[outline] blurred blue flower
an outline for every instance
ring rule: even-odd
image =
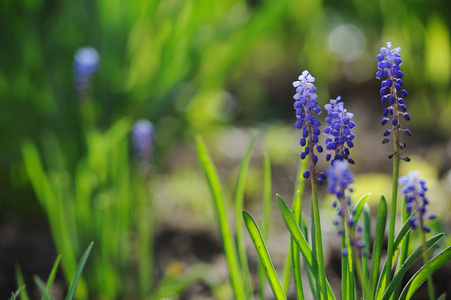
[[[326,169],[327,179],[328,177],[327,190],[328,192],[336,195],[338,199],[343,198],[346,190],[350,189],[350,184],[354,182],[354,176],[352,172],[348,168],[348,163],[342,161],[336,160],[333,164]]]
[[[321,122],[311,114],[312,112],[317,115],[321,113],[321,109],[318,105],[316,92],[316,88],[313,84],[315,78],[306,70],[298,77],[299,81],[293,81],[293,85],[296,89],[296,94],[292,97],[295,99],[294,108],[296,111],[296,116],[297,120],[295,124],[295,128],[302,130],[302,137],[300,140],[300,145],[304,147],[304,151],[300,155],[303,160],[310,155],[313,167],[317,164],[318,158],[314,151],[315,147],[318,152],[322,152],[323,150],[322,146],[318,144],[319,140]],[[318,177],[317,174],[313,174],[321,186],[325,177],[323,173],[320,173]],[[312,165],[303,175],[306,178],[310,177]]]
[[[388,104],[389,106],[385,108],[383,113],[384,117],[381,121],[381,125],[384,125],[390,122],[392,128],[385,131],[384,136],[389,136],[395,129],[406,133],[407,135],[411,135],[411,132],[407,129],[400,128],[400,116],[403,117],[406,121],[410,121],[410,116],[407,112],[407,107],[405,104],[404,99],[408,94],[406,90],[402,88],[403,84],[402,80],[403,76],[400,66],[402,62],[400,54],[401,48],[398,47],[393,49],[391,43],[387,41],[387,47],[382,47],[379,54],[376,57],[378,70],[376,74],[376,78],[381,79],[385,78],[381,83],[380,95],[382,104]],[[387,143],[391,139],[384,138],[383,143]]]
[[[407,176],[403,176],[398,179],[398,182],[402,188],[402,192],[406,199],[406,211],[410,214],[416,209],[419,215],[418,218],[416,215],[412,215],[410,221],[411,228],[415,230],[420,225],[423,231],[429,232],[430,228],[423,223],[427,213],[426,208],[430,201],[427,199],[425,194],[427,190],[426,181],[422,178],[420,178],[420,173],[416,171],[410,171]],[[431,219],[435,219],[435,215],[430,214],[428,218]]]
[[[144,168],[148,168],[152,159],[154,142],[154,137],[155,133],[153,124],[149,121],[145,119],[141,119],[136,122],[133,127],[132,132],[133,142],[136,153],[137,158],[139,162]]]
[[[349,157],[350,153],[349,148],[354,147],[353,141],[356,137],[350,131],[355,127],[355,123],[351,120],[354,115],[346,110],[343,102],[338,102],[342,99],[339,95],[336,99],[331,99],[329,104],[325,104],[325,108],[329,115],[325,118],[325,122],[329,125],[324,128],[324,133],[330,135],[325,139],[326,149],[330,151],[326,156],[327,161],[331,160],[332,165],[335,160],[345,160],[354,165],[354,160]]]
[[[86,94],[88,90],[89,82],[89,78],[98,70],[100,63],[100,57],[98,53],[94,48],[90,47],[82,47],[76,51],[74,58],[74,72],[75,88],[80,97],[83,98]]]

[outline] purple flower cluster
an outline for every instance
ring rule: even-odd
[[[354,176],[352,172],[348,168],[348,164],[343,161],[336,161],[333,165],[328,167],[326,170],[328,180],[327,187],[327,191],[332,194],[336,195],[338,199],[345,197],[345,191],[349,189],[350,184],[354,183]]]
[[[410,116],[407,112],[407,108],[405,104],[404,99],[408,94],[406,90],[402,89],[403,81],[402,83],[403,74],[400,67],[402,61],[399,53],[402,49],[398,47],[393,49],[391,43],[387,41],[387,47],[382,47],[379,54],[375,57],[378,61],[377,67],[379,69],[376,74],[377,79],[387,78],[381,82],[380,96],[381,95],[381,103],[390,105],[383,111],[384,118],[381,121],[381,126],[391,122],[392,128],[384,132],[385,137],[382,142],[385,144],[391,140],[387,137],[394,131],[401,131],[408,135],[411,135],[410,129],[400,129],[400,115],[407,121],[410,121]],[[400,148],[404,148],[406,144],[402,143],[399,143]]]
[[[143,119],[137,121],[134,125],[132,130],[132,134],[133,142],[136,153],[137,158],[139,162],[143,168],[147,169],[150,164],[152,158],[154,141],[154,126],[150,121]]]
[[[338,233],[342,235],[345,231],[345,227],[342,226],[340,220],[343,220],[347,225],[350,230],[348,232],[350,240],[352,246],[355,246],[361,250],[365,245],[364,241],[355,237],[354,233],[354,229],[360,232],[362,228],[354,222],[353,215],[354,209],[352,205],[350,197],[348,192],[352,192],[350,186],[354,181],[354,175],[348,168],[349,164],[342,160],[336,160],[333,164],[326,169],[327,179],[328,179],[327,190],[330,194],[336,195],[336,199],[333,203],[333,207],[337,210],[337,217],[333,220],[334,225],[338,226]],[[347,255],[347,248],[342,249],[342,254]]]
[[[329,104],[324,105],[328,114],[324,121],[329,125],[324,129],[324,133],[330,135],[325,139],[326,149],[330,151],[326,156],[326,162],[332,159],[331,163],[333,164],[335,160],[346,160],[351,164],[355,164],[354,160],[349,157],[350,153],[349,148],[354,147],[353,141],[356,137],[351,133],[351,129],[355,127],[355,123],[351,121],[354,115],[346,110],[343,102],[338,102],[342,99],[339,95],[336,99],[331,99]]]
[[[418,217],[414,215],[411,216],[410,221],[411,228],[414,230],[419,227],[418,226],[420,222],[421,229],[426,232],[430,232],[430,228],[424,224],[424,220],[427,214],[426,210],[426,206],[429,204],[429,200],[425,196],[427,189],[425,180],[419,177],[421,173],[414,171],[410,171],[408,176],[403,176],[399,178],[398,182],[403,188],[402,192],[406,199],[406,209],[409,214],[416,209],[419,215]],[[430,219],[435,219],[435,215],[430,214],[428,217]]]
[[[321,113],[321,109],[318,105],[316,92],[316,88],[313,84],[315,78],[306,70],[299,76],[298,81],[294,81],[293,85],[296,89],[296,93],[293,97],[295,100],[294,107],[296,111],[297,120],[295,124],[295,128],[302,130],[302,137],[300,140],[300,145],[304,147],[304,151],[300,155],[303,160],[309,155],[311,159],[311,167],[303,174],[304,178],[308,178],[312,170],[318,161],[318,157],[314,152],[315,147],[318,152],[322,152],[323,150],[322,146],[318,144],[319,140],[321,122],[311,114],[313,113],[317,115]],[[321,185],[326,177],[324,173],[319,173],[318,177],[315,173],[314,175],[320,185]]]
[[[87,92],[89,84],[89,78],[98,70],[100,62],[100,57],[98,53],[94,48],[90,47],[84,47],[77,50],[74,57],[74,72],[75,88],[81,98],[83,98]]]

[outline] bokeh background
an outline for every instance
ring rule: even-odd
[[[380,82],[375,79],[377,53],[388,40],[401,49],[404,88],[410,93],[406,101],[411,119],[408,125],[414,136],[405,138],[407,155],[412,158],[411,164],[402,166],[401,173],[418,168],[430,184],[431,210],[439,216],[438,228],[450,230],[451,150],[451,38],[451,2],[443,0],[369,1],[222,0],[109,1],[3,0],[0,4],[0,122],[1,145],[0,154],[0,291],[3,298],[16,289],[14,264],[19,264],[32,290],[31,274],[46,277],[57,254],[49,223],[48,210],[44,208],[24,163],[23,144],[33,144],[41,156],[45,172],[73,181],[80,162],[89,155],[92,141],[115,128],[121,133],[118,142],[123,147],[129,173],[136,173],[137,169],[129,132],[135,120],[146,118],[155,125],[155,149],[150,183],[156,216],[155,235],[156,278],[176,262],[184,267],[201,262],[209,264],[214,271],[213,283],[190,287],[184,298],[201,299],[199,295],[231,295],[223,282],[227,277],[208,187],[199,169],[194,147],[195,133],[203,136],[215,160],[226,192],[232,195],[238,167],[252,128],[259,131],[247,182],[245,206],[256,215],[261,213],[262,153],[267,152],[271,158],[273,170],[273,192],[291,197],[298,161],[299,133],[294,130],[293,96],[295,92],[291,84],[303,70],[308,69],[316,78],[320,106],[340,94],[350,112],[355,112],[356,144],[353,154],[357,162],[353,169],[356,174],[355,197],[368,193],[389,195],[391,162],[386,158],[392,147],[381,144],[383,129],[379,124],[383,107],[379,100]],[[73,59],[75,51],[82,46],[91,46],[98,50],[101,60],[99,70],[91,80],[89,97],[93,118],[91,130],[84,125],[83,109],[74,89]],[[274,244],[282,244],[287,235],[275,210],[274,218]],[[269,246],[276,257],[285,253],[270,242]],[[325,213],[333,214],[328,200],[324,200]],[[64,291],[64,278],[60,273],[59,286]],[[370,200],[377,203],[379,195]]]

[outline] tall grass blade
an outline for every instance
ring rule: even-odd
[[[428,277],[428,271],[425,265],[413,275],[404,288],[398,300],[403,300],[410,299],[420,286]],[[445,249],[436,256],[429,261],[429,269],[431,274],[440,268],[449,261],[451,260],[451,247],[448,247]]]
[[[49,292],[50,291],[47,291],[45,283],[36,275],[34,277],[33,275],[34,282],[35,280],[36,285],[43,295],[43,298],[46,300],[54,300],[54,299]]]
[[[243,221],[241,217],[243,209],[244,196],[246,175],[249,165],[252,148],[258,131],[253,131],[250,138],[242,160],[238,174],[235,197],[235,225],[237,246],[241,269],[247,296],[248,298],[252,298],[253,292],[251,278],[248,265],[247,256],[245,245],[243,227]]]
[[[260,261],[262,264],[269,283],[277,300],[286,299],[286,297],[277,275],[271,260],[268,253],[266,246],[263,240],[260,232],[255,222],[251,216],[245,211],[243,211],[243,217],[250,236],[253,242],[259,257]]]
[[[263,171],[264,175],[263,192],[263,201],[264,213],[262,225],[262,236],[265,242],[268,242],[270,223],[271,201],[271,164],[269,156],[267,153],[264,153],[264,166]],[[258,266],[259,282],[259,294],[260,300],[265,300],[265,282],[266,284],[264,269],[260,262]]]
[[[91,242],[85,251],[81,258],[76,270],[74,278],[70,285],[68,292],[65,299],[68,300],[72,300],[74,297],[81,275],[82,272],[94,244],[95,243]]]
[[[280,210],[285,223],[296,243],[305,260],[315,279],[319,278],[319,267],[317,259],[315,255],[312,251],[303,234],[302,234],[294,216],[291,211],[288,207],[283,199],[277,194],[277,198]],[[330,299],[335,299],[335,298],[328,282],[326,280],[327,288],[327,294]]]
[[[215,168],[204,142],[199,135],[196,138],[196,147],[201,169],[205,175],[211,191],[215,209],[216,217],[224,246],[224,249],[229,269],[232,287],[235,299],[246,299],[246,295],[244,291],[244,285],[242,280],[242,276],[240,271],[238,259],[232,234],[229,227],[224,198],[221,185]]]
[[[15,268],[16,272],[16,278],[17,286],[19,287],[18,290],[18,291],[22,292],[20,294],[22,300],[28,300],[30,299],[28,293],[27,293],[25,284],[22,272],[19,266],[17,264]]]
[[[369,283],[371,299],[374,299],[376,291],[377,291],[376,286],[379,275],[381,257],[386,224],[387,220],[387,204],[384,196],[381,196],[378,209],[376,223],[376,227],[374,241],[372,251],[372,262],[370,272],[370,276]]]
[[[391,297],[394,290],[401,284],[403,275],[407,272],[408,269],[412,266],[415,261],[423,255],[423,245],[421,245],[408,257],[402,265],[399,270],[394,276],[388,285],[382,298],[382,300],[387,300]],[[427,240],[427,246],[429,250],[432,247],[443,237],[444,233],[441,233],[434,236]]]
[[[358,221],[366,203],[371,194],[368,193],[360,198],[356,205],[355,205],[353,217],[354,222],[356,225]]]
[[[61,260],[61,255],[58,255],[56,260],[55,263],[54,263],[48,278],[46,285],[46,289],[49,293],[55,279],[59,264]],[[42,297],[42,300],[44,300],[44,297]]]
[[[301,262],[300,251],[298,248],[296,243],[292,237],[291,240],[291,253],[292,257],[293,273],[295,285],[296,294],[298,299],[304,299],[303,285],[302,281]],[[299,192],[298,192],[293,203],[293,206],[292,210],[299,227],[301,220],[302,204],[302,200]]]

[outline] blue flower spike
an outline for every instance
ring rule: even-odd
[[[337,210],[337,216],[333,221],[334,225],[338,226],[338,233],[341,234],[348,232],[351,243],[351,245],[356,247],[356,250],[360,251],[365,245],[363,241],[356,238],[353,232],[360,232],[359,227],[354,221],[353,216],[354,208],[351,203],[350,194],[353,190],[350,186],[354,181],[354,174],[348,169],[349,163],[343,160],[336,160],[333,164],[326,169],[327,179],[328,177],[327,190],[330,194],[336,195],[336,199],[333,203],[333,207]],[[347,226],[348,230],[345,230]]]
[[[315,171],[315,167],[318,160],[315,150],[320,153],[323,151],[322,146],[318,144],[319,142],[320,129],[321,123],[313,114],[317,115],[321,113],[321,109],[318,105],[316,92],[316,88],[313,83],[315,79],[306,69],[298,78],[298,80],[293,82],[293,85],[296,89],[296,93],[293,97],[295,100],[294,105],[297,120],[295,124],[295,128],[302,130],[302,137],[300,140],[300,145],[304,147],[304,151],[300,155],[301,159],[310,158],[310,166],[308,170],[303,173],[304,178],[308,178],[312,175],[317,180],[318,184],[322,185],[326,176],[324,173]]]
[[[80,99],[85,98],[88,91],[89,85],[89,80],[92,75],[99,69],[100,61],[100,57],[98,51],[91,47],[82,47],[75,52],[74,59],[74,64],[73,66],[74,70],[74,74],[75,88],[78,94]]]
[[[347,160],[351,165],[355,163],[353,159],[349,157],[350,153],[349,149],[354,146],[353,141],[355,139],[355,135],[350,131],[355,127],[355,123],[351,120],[354,115],[346,110],[343,102],[340,102],[341,98],[339,95],[336,99],[331,99],[329,104],[324,105],[328,114],[324,121],[329,125],[324,128],[324,133],[330,135],[325,139],[326,148],[329,152],[326,156],[327,161],[331,160],[332,165],[335,160]]]
[[[133,143],[136,154],[137,159],[146,174],[149,170],[149,169],[153,154],[154,140],[155,133],[153,124],[149,121],[145,119],[137,120],[132,129],[132,133]]]
[[[384,118],[380,121],[382,126],[388,124],[393,128],[385,131],[384,136],[388,136],[392,134],[397,137],[399,132],[403,132],[407,135],[411,135],[410,130],[401,128],[400,123],[401,119],[408,121],[410,120],[410,116],[407,112],[407,107],[404,100],[408,94],[406,90],[402,88],[403,84],[402,80],[403,74],[400,67],[402,63],[401,57],[399,53],[402,49],[398,47],[393,49],[391,42],[387,42],[387,47],[382,47],[379,54],[376,57],[378,70],[376,74],[376,78],[382,80],[380,92],[382,104],[390,105],[383,111]],[[384,138],[382,143],[387,143],[392,140],[398,141],[398,138]],[[403,158],[404,161],[411,161],[408,157]],[[389,155],[389,159],[393,157],[393,155]]]
[[[410,214],[416,210],[415,214],[411,216],[410,223],[411,228],[414,230],[420,227],[422,231],[430,232],[430,228],[425,225],[425,219],[427,218],[432,220],[436,218],[435,215],[429,214],[428,216],[426,208],[429,203],[429,201],[425,195],[427,190],[426,181],[422,178],[420,178],[420,173],[416,171],[410,171],[407,176],[403,176],[399,178],[398,182],[402,188],[402,192],[407,202],[406,205],[406,211]]]

